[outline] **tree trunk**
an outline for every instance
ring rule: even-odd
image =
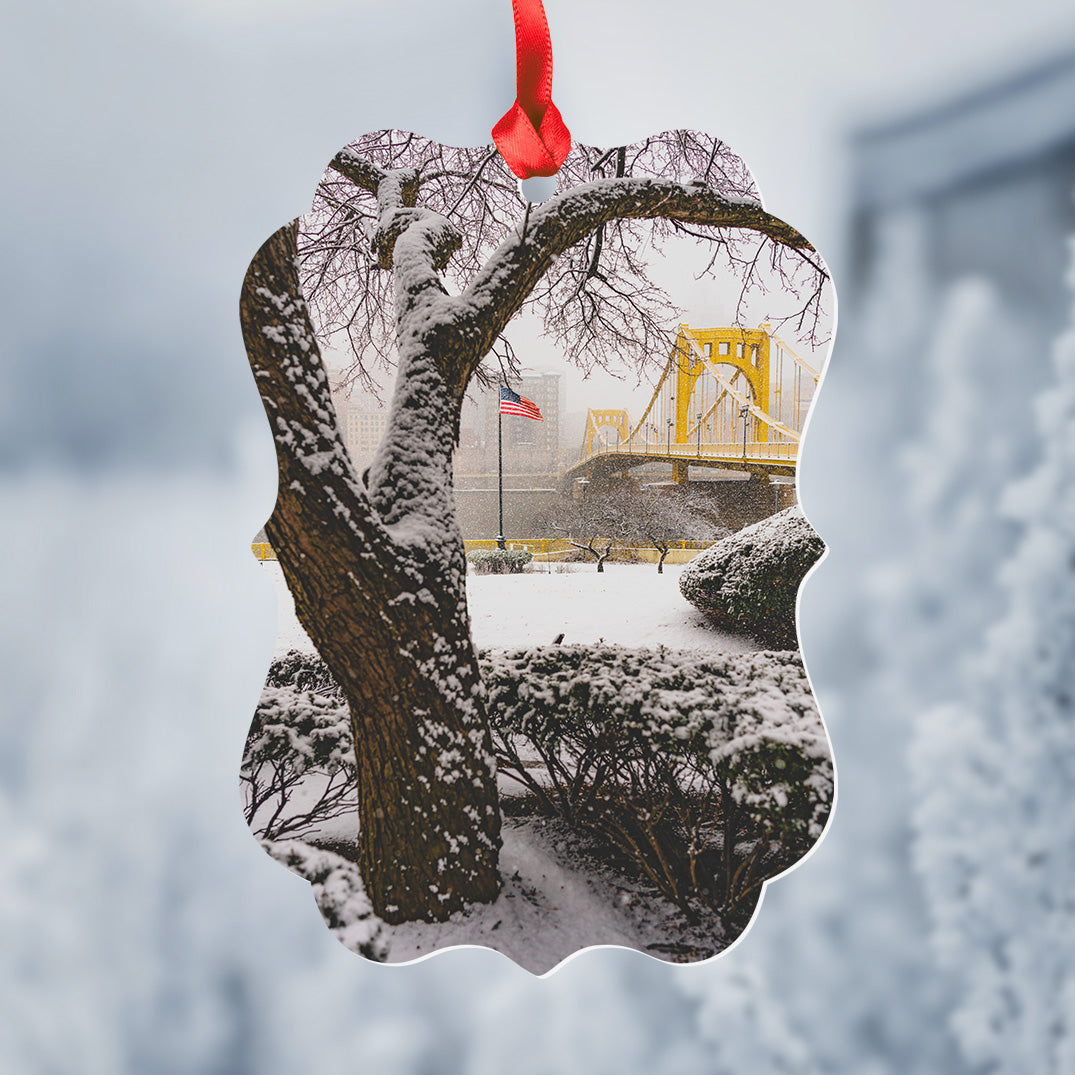
[[[608,558],[615,542],[610,540],[603,552],[598,555],[597,568],[597,573],[603,573],[605,560]]]
[[[670,546],[658,542],[654,542],[656,548],[659,553],[659,559],[657,565],[657,574],[663,574],[663,564],[667,555],[670,550]]]
[[[242,291],[241,314],[245,343],[278,449],[279,497],[266,529],[294,598],[297,616],[345,693],[351,712],[359,781],[359,867],[376,913],[386,921],[441,920],[471,901],[491,902],[499,890],[500,819],[494,758],[466,605],[464,545],[455,517],[450,462],[460,395],[446,385],[425,343],[415,339],[403,348],[387,435],[369,473],[369,489],[358,479],[340,437],[326,377],[295,272],[296,223],[277,232],[255,256]]]

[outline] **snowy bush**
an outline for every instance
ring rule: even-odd
[[[375,915],[355,863],[333,852],[315,847],[299,840],[263,841],[262,845],[270,855],[311,884],[316,902],[329,928],[346,947],[376,961],[383,961],[387,953],[387,944],[382,932],[382,923]]]
[[[343,695],[331,673],[321,659],[312,657],[308,652],[293,649],[284,655],[274,658],[266,678],[266,687],[290,688],[302,692],[310,692],[342,702]]]
[[[246,821],[259,838],[270,840],[309,834],[326,821],[356,810],[356,770],[348,707],[323,662],[311,656],[294,652],[273,662],[250,728],[241,773],[241,784]]]
[[[696,653],[616,647],[551,645],[516,651],[486,651],[480,658],[499,770],[521,783],[540,810],[600,836],[688,914],[697,903],[716,907],[729,915],[750,915],[763,881],[796,862],[821,835],[834,791],[829,744],[797,652],[703,656]],[[354,810],[354,764],[346,703],[319,656],[294,652],[273,662],[249,739],[243,777],[247,815],[257,835],[272,840],[310,834],[328,820]],[[316,775],[313,794],[298,794],[303,779]],[[289,681],[317,689],[296,689]]]
[[[511,652],[486,652],[481,659],[500,770],[518,780],[544,809],[602,836],[634,863],[664,894],[688,911],[695,899],[730,912],[752,908],[762,882],[798,860],[819,837],[827,819],[833,791],[833,773],[828,741],[797,653],[702,656],[693,653],[600,646],[546,646]]]
[[[692,561],[680,575],[680,589],[686,599],[724,626],[746,630],[775,645],[793,647],[797,645],[795,614],[798,590],[804,576],[823,553],[825,546],[796,505],[744,529],[712,546]]]
[[[488,574],[521,573],[525,567],[533,558],[531,553],[524,549],[479,549],[469,553],[467,559],[477,574]]]

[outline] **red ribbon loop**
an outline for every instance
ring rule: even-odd
[[[492,130],[493,140],[512,172],[521,179],[556,174],[570,150],[571,144],[570,134],[551,98],[552,72],[552,53],[550,32],[541,0],[513,0],[517,57],[517,95],[515,103]]]

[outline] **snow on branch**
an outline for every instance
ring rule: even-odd
[[[276,442],[279,471],[278,501],[268,528],[284,527],[298,545],[314,533],[327,534],[323,525],[312,525],[314,517],[344,520],[350,533],[383,552],[384,536],[342,440],[326,375],[295,268],[296,221],[270,236],[253,260],[244,281],[240,303],[240,318],[248,357]],[[286,543],[279,532],[274,539],[278,547]]]
[[[765,211],[758,202],[737,198],[731,201],[700,183],[685,185],[676,181],[622,177],[582,184],[549,200],[531,214],[527,231],[512,234],[489,259],[462,295],[471,308],[466,328],[483,338],[486,349],[524,303],[540,280],[565,252],[607,224],[631,220],[658,220],[708,226],[721,231],[753,232],[769,238],[776,245],[796,252],[822,277],[828,274],[811,256],[814,248],[797,230]]]
[[[514,178],[492,147],[452,148],[399,131],[379,131],[363,137],[335,156],[302,223],[300,269],[320,336],[348,343],[355,359],[349,378],[369,381],[378,368],[395,366],[393,291],[385,269],[404,216],[386,230],[380,192],[404,170],[414,181],[395,197],[396,205],[428,209],[449,221],[460,238],[456,249],[443,248],[438,264],[448,292],[468,296],[473,319],[482,321],[478,360],[491,351],[502,361],[510,361],[501,330],[523,305],[536,311],[569,360],[584,367],[608,364],[610,351],[636,366],[664,349],[667,332],[681,314],[676,302],[648,277],[647,251],[661,255],[664,241],[682,233],[712,249],[707,275],[733,274],[745,293],[777,289],[800,299],[795,313],[778,319],[815,345],[826,329],[824,284],[828,273],[800,233],[766,212],[745,163],[721,141],[689,131],[666,132],[635,144],[605,150],[576,145],[560,172],[560,194],[527,219]]]
[[[385,172],[363,156],[355,149],[349,146],[339,152],[330,163],[330,167],[338,172],[357,186],[370,193],[377,194],[381,182],[385,175]]]

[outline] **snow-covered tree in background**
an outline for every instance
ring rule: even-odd
[[[968,1061],[1003,1074],[1067,1075],[1075,1070],[1075,817],[1071,805],[1075,782],[1075,324],[1055,346],[1055,384],[1040,397],[1037,412],[1042,459],[1029,477],[1010,487],[1003,506],[1024,527],[1019,544],[1000,574],[1008,600],[1008,610],[989,632],[973,665],[974,685],[962,702],[926,712],[919,723],[914,768],[919,802],[916,856],[934,920],[934,939],[939,960],[958,983],[959,1001],[951,1021]]]
[[[887,665],[904,659],[904,634],[882,632],[876,624],[892,613],[882,594],[862,584],[880,570],[886,577],[911,553],[907,469],[893,446],[929,437],[930,416],[948,404],[921,386],[941,348],[930,343],[943,331],[928,256],[928,224],[917,211],[896,210],[884,221],[856,316],[843,321],[832,369],[818,397],[800,462],[803,509],[831,542],[829,555],[804,586],[800,606],[805,661],[813,677],[837,762],[839,798],[827,835],[808,860],[766,892],[763,911],[745,939],[710,975],[698,975],[696,993],[718,996],[728,971],[746,968],[742,987],[760,1010],[781,1010],[789,1032],[803,1042],[818,1069],[833,1075],[953,1075],[966,1069],[941,1024],[951,994],[927,947],[928,922],[911,860],[911,782],[905,758],[912,720],[903,696],[894,699]],[[937,646],[946,650],[958,640],[937,638]]]
[[[1017,424],[998,421],[998,410],[1027,408],[1029,392],[1020,355],[1024,340],[1015,319],[986,280],[970,279],[956,282],[940,299],[936,334],[926,348],[925,376],[913,378],[924,415],[920,433],[895,460],[891,493],[901,516],[897,523],[900,549],[870,575],[873,644],[886,654],[885,668],[891,691],[909,711],[950,697],[962,687],[961,664],[974,650],[981,625],[997,617],[1002,599],[996,580],[997,568],[1012,547],[1015,527],[999,511],[1001,492],[1026,458],[1025,433]]]
[[[807,1045],[789,1028],[780,1004],[766,996],[755,972],[730,968],[725,959],[710,967],[677,967],[674,973],[622,951],[607,951],[600,959],[579,960],[558,972],[554,983],[511,980],[484,999],[479,1015],[482,1032],[471,1036],[464,1070],[473,1075],[500,1075],[507,1070],[520,1075],[545,1075],[549,1072],[656,1075],[818,1075],[825,1070],[812,1062]],[[509,1027],[523,1014],[529,1026],[541,1027],[541,1048],[524,1048]]]
[[[843,686],[818,693],[838,764],[840,799],[826,840],[796,874],[766,894],[767,911],[728,962],[754,957],[767,972],[761,982],[767,998],[783,1003],[790,1025],[808,1042],[822,1071],[930,1075],[975,1070],[947,1030],[947,1013],[958,1004],[958,987],[975,973],[947,960],[942,972],[927,947],[931,919],[913,860],[916,838],[912,812],[921,788],[943,798],[950,814],[928,830],[939,847],[947,825],[979,860],[984,885],[998,847],[983,828],[980,804],[990,782],[974,774],[974,754],[949,741],[926,774],[927,751],[907,759],[917,714],[925,711],[926,742],[948,739],[937,707],[972,690],[973,677],[981,677],[981,625],[999,614],[1005,597],[995,577],[1014,544],[1015,528],[1000,509],[1004,490],[1025,467],[1031,442],[1030,387],[1037,377],[1021,325],[991,282],[966,279],[942,288],[930,273],[928,212],[897,210],[882,220],[870,279],[858,319],[844,323],[834,362],[840,374],[825,383],[803,453],[803,503],[833,535],[831,555],[804,589],[805,656],[814,676]],[[821,487],[810,488],[814,453],[823,444],[829,451]],[[1022,929],[1016,918],[996,924],[990,944],[1003,950],[1005,932]],[[940,868],[946,856],[934,854],[929,868]],[[1014,827],[1005,838],[1015,847]]]
[[[740,273],[742,289],[772,287],[810,333],[825,323],[827,275],[805,237],[764,210],[743,163],[720,142],[677,131],[605,153],[582,147],[565,164],[561,179],[572,184],[542,205],[524,212],[502,163],[493,150],[452,150],[400,132],[378,132],[338,153],[300,241],[298,222],[281,229],[260,249],[249,269],[240,304],[244,341],[278,449],[278,500],[265,530],[278,555],[299,619],[344,691],[351,713],[357,755],[360,869],[376,912],[387,921],[441,920],[469,902],[493,900],[499,888],[500,819],[488,725],[466,607],[464,543],[455,514],[451,469],[464,395],[515,314],[528,303],[544,315],[547,330],[583,365],[614,347],[627,355],[665,353],[660,328],[676,311],[668,296],[646,277],[644,251],[654,239],[678,230],[712,246],[711,268]],[[356,473],[339,432],[310,309],[325,327],[351,328],[360,353],[394,351],[398,372],[386,432],[368,472]]]
[[[728,530],[715,521],[713,509],[707,504],[705,496],[689,486],[685,489],[643,488],[639,493],[626,499],[624,514],[631,528],[631,540],[642,546],[650,546],[658,552],[657,573],[662,575],[664,562],[674,543],[681,542],[710,543],[727,535]]]

